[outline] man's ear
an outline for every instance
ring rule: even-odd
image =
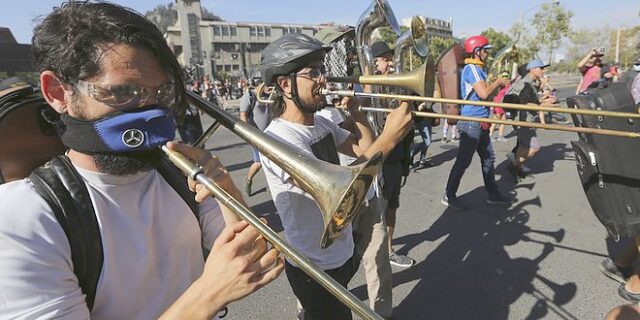
[[[291,82],[288,76],[278,76],[276,80],[277,84],[282,89],[283,93],[291,93]]]
[[[47,103],[53,107],[58,113],[63,114],[67,113],[68,106],[70,97],[67,93],[64,83],[56,76],[54,72],[48,70],[41,72],[40,77],[41,91],[43,96]]]

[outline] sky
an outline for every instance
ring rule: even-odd
[[[419,15],[446,20],[452,19],[454,36],[477,34],[490,27],[500,31],[506,31],[524,15],[524,22],[529,22],[541,4],[552,0],[535,0],[485,1],[478,5],[481,1],[461,0],[388,0],[399,22],[404,18]],[[226,21],[295,23],[316,24],[331,21],[342,24],[355,25],[361,13],[371,4],[371,0],[324,0],[318,1],[294,0],[201,0],[202,5]],[[560,4],[573,12],[572,25],[574,29],[608,26],[615,28],[640,24],[640,0],[560,0]],[[35,18],[50,12],[52,8],[60,4],[62,0],[0,0],[2,7],[0,15],[0,26],[9,27],[19,43],[30,43]],[[112,0],[112,1],[132,8],[143,13],[159,4],[167,4],[175,0]]]

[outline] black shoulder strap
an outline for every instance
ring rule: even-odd
[[[88,308],[92,310],[97,287],[103,264],[103,251],[100,232],[94,209],[84,182],[65,155],[55,157],[48,163],[34,171],[29,177],[38,192],[52,208],[56,218],[66,234],[70,246],[74,272],[78,278],[81,289],[85,295]]]
[[[188,205],[199,221],[199,206],[195,199],[195,194],[188,187],[185,175],[180,172],[178,168],[169,161],[165,156],[164,155],[155,167],[156,169],[166,181],[178,194],[186,203]]]
[[[40,168],[34,170],[29,177],[38,192],[51,208],[58,222],[63,229],[70,245],[74,271],[77,277],[82,291],[86,296],[87,307],[92,310],[98,283],[104,261],[103,250],[100,232],[94,209],[86,186],[66,155],[59,155]],[[188,188],[185,177],[164,156],[155,168],[188,205],[199,222],[199,207],[192,192]],[[205,257],[209,253],[203,250]]]

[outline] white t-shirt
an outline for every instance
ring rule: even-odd
[[[200,206],[200,226],[189,207],[156,170],[152,170],[128,176],[114,176],[76,168],[85,182],[96,213],[102,240],[104,262],[98,285],[93,310],[90,314],[74,272],[69,244],[65,234],[48,205],[38,194],[29,180],[20,180],[0,185],[0,318],[37,319],[61,318],[70,319],[156,319],[201,275],[204,264],[202,245],[209,249],[225,225],[216,200],[206,200]]]
[[[315,200],[307,193],[293,184],[290,176],[276,164],[272,162],[266,157],[261,157],[261,162],[264,167],[267,181],[276,207],[283,224],[286,241],[297,249],[319,267],[324,270],[334,269],[340,267],[352,256],[354,247],[350,225],[342,231],[339,236],[329,248],[322,249],[320,243],[324,228],[322,214]],[[282,142],[292,146],[302,154],[336,164],[338,164],[338,159],[336,147],[346,141],[350,133],[324,118],[315,115],[313,127],[294,123],[278,118],[274,119],[267,128],[265,132],[270,136]]]
[[[315,113],[324,118],[329,120],[339,126],[339,125],[345,121],[344,115],[337,109],[332,107],[327,107]],[[341,166],[347,166],[354,162],[357,158],[342,153],[338,153]],[[371,200],[374,196],[379,195],[377,184],[378,179],[376,177],[367,193],[366,198],[367,200]]]

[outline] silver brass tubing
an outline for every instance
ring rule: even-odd
[[[214,119],[214,121],[207,129],[203,134],[202,136],[198,138],[198,140],[194,143],[194,147],[203,149],[205,144],[206,143],[219,127],[220,126],[220,122],[219,121]]]

